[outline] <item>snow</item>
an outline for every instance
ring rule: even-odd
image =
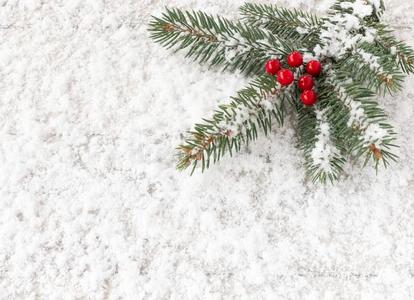
[[[361,49],[357,49],[356,51],[355,49],[355,55],[359,55],[362,59],[369,67],[371,70],[383,73],[384,71],[382,67],[379,62],[378,63],[379,58]]]
[[[234,33],[234,35],[233,36],[223,35],[220,40],[223,44],[225,52],[225,57],[228,62],[230,62],[237,56],[242,54],[246,51],[248,51],[247,41],[242,37],[240,33]]]
[[[315,114],[316,112],[317,125],[316,129],[318,133],[316,136],[316,140],[314,148],[312,149],[311,156],[313,163],[317,168],[322,170],[328,174],[332,172],[331,164],[334,160],[339,151],[331,142],[330,131],[330,127],[325,115],[327,112],[316,109]]]
[[[234,109],[233,119],[226,119],[219,123],[220,132],[228,132],[228,137],[233,137],[239,134],[245,130],[242,129],[250,129],[250,123],[248,122],[250,119],[254,119],[255,114],[256,115],[257,111],[246,106],[241,105],[236,109]]]
[[[340,3],[341,8],[346,9],[350,8],[351,10],[352,8],[352,13],[356,16],[360,18],[363,18],[371,15],[373,11],[373,6],[373,5],[365,0],[356,0],[353,2],[347,2],[345,1]],[[378,5],[374,6],[374,7],[378,7]]]
[[[359,102],[353,101],[352,100],[348,102],[348,103],[350,110],[350,117],[348,121],[348,127],[351,127],[355,125],[359,127],[359,128],[363,128],[367,125],[365,124],[367,116],[366,116],[364,111]]]
[[[361,169],[359,165],[347,165],[347,176],[335,186],[314,185],[305,181],[302,154],[296,147],[295,118],[288,118],[283,128],[274,130],[270,137],[261,137],[233,158],[226,158],[205,173],[192,176],[175,171],[174,149],[180,142],[184,132],[245,84],[246,80],[237,74],[221,74],[190,62],[181,55],[174,55],[149,40],[146,25],[151,14],[160,14],[165,4],[196,9],[235,18],[237,8],[243,1],[216,0],[66,1],[0,1],[0,240],[0,299],[357,299],[410,299],[414,297],[414,195],[414,137],[412,130],[414,88],[409,77],[404,92],[380,100],[394,124],[398,135],[400,161],[387,170]],[[385,20],[397,29],[396,34],[413,46],[414,4],[410,1],[389,0]],[[274,1],[281,5],[324,12],[333,1],[327,0]]]
[[[375,144],[381,145],[381,141],[388,135],[387,130],[382,128],[377,124],[369,124],[366,129],[364,133],[364,141],[366,145]]]
[[[334,14],[324,21],[322,26],[323,28],[320,35],[322,44],[318,44],[313,50],[318,57],[322,57],[326,56],[331,57],[338,58],[345,54],[350,50],[354,51],[357,46],[366,42],[373,42],[376,36],[376,30],[363,24],[363,18],[372,14],[372,11],[375,4],[370,4],[366,1],[356,0],[353,2],[341,2],[340,5],[342,9],[346,9],[350,8],[352,12],[341,13],[341,14],[334,12]],[[367,63],[371,63],[376,58],[372,55],[367,53],[361,53],[359,51],[355,54],[359,54]],[[374,61],[376,63],[375,68],[377,68],[378,63]]]

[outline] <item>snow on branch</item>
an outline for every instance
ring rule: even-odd
[[[331,139],[330,126],[328,121],[323,110],[315,109],[316,117],[317,121],[316,126],[317,135],[316,136],[316,141],[312,150],[311,155],[312,160],[315,167],[328,174],[333,173],[332,164],[339,153],[339,151],[333,143]]]

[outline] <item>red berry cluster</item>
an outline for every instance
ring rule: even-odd
[[[297,83],[299,88],[302,92],[300,98],[303,104],[307,106],[315,105],[317,99],[317,95],[313,89],[314,83],[313,77],[317,76],[321,73],[322,67],[320,62],[316,60],[311,60],[306,64],[305,69],[307,74],[303,75],[299,78]],[[283,86],[287,86],[291,84],[294,80],[294,75],[291,70],[286,68],[282,68],[280,60],[274,59],[270,59],[266,64],[265,70],[269,74],[277,76],[277,81]],[[288,55],[287,59],[287,63],[290,67],[295,68],[299,67],[303,65],[303,56],[299,51],[294,51]]]

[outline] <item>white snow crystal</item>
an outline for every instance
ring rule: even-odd
[[[372,54],[368,53],[361,49],[358,49],[354,52],[359,55],[372,70],[375,71],[383,72],[384,71],[382,67],[379,63],[379,58],[375,56]]]
[[[320,134],[325,137],[329,137],[329,133],[330,127],[328,123],[322,123],[320,126]]]
[[[225,40],[224,39],[226,46],[230,47],[234,47],[240,45],[240,44],[244,44],[244,39],[241,35],[241,34],[237,32],[232,35],[233,36],[226,35]]]
[[[371,124],[369,124],[365,131],[364,137],[364,141],[366,145],[375,144],[379,149],[383,140],[388,134],[387,130],[383,128],[381,128],[379,124],[375,123]]]
[[[336,14],[325,20],[320,36],[322,40],[322,45],[316,45],[313,50],[318,58],[325,56],[338,58],[347,52],[348,50],[355,49],[357,45],[366,42],[370,43],[373,42],[378,32],[373,28],[362,25],[361,20],[362,18],[371,14],[372,12],[372,5],[361,2],[361,0],[358,0],[354,2],[342,2],[340,5],[344,8],[352,8],[352,13]],[[363,27],[364,29],[364,34],[360,33],[356,33]]]
[[[305,63],[310,61],[312,60],[316,60],[317,58],[317,56],[313,55],[313,53],[306,51],[304,51],[303,54],[303,59]]]
[[[225,57],[226,61],[230,62],[237,56],[248,50],[248,48],[247,43],[245,39],[240,33],[236,32],[231,35],[225,35],[220,38],[220,41],[223,42],[224,49],[225,53]]]
[[[225,57],[226,61],[231,62],[239,53],[240,55],[240,51],[236,48],[232,48],[229,47],[225,48]]]
[[[356,124],[358,127],[365,127],[364,123],[366,119],[365,113],[360,103],[353,100],[351,100],[349,104],[350,110],[350,117],[348,121],[348,126],[351,127]]]
[[[316,110],[317,123],[317,127],[318,133],[316,139],[317,140],[313,148],[311,153],[311,157],[315,166],[328,173],[332,171],[331,165],[331,161],[339,151],[332,143],[330,137],[330,128],[329,124],[324,116],[325,112],[320,110]]]
[[[379,0],[366,0],[366,2],[372,5],[375,10],[379,11],[381,8],[381,1]]]
[[[243,128],[248,129],[250,128],[249,120],[250,120],[252,116],[256,115],[256,111],[245,106],[239,106],[236,110],[234,116],[230,119],[226,119],[222,121],[218,124],[221,133],[225,132],[229,137],[234,137],[242,132]]]
[[[353,2],[342,2],[341,1],[340,6],[345,9],[351,8],[353,10],[353,14],[358,17],[361,18],[365,18],[363,17],[370,16],[373,12],[373,7],[371,4],[364,0],[356,0]]]
[[[296,30],[298,33],[304,35],[309,33],[309,30],[305,28],[301,27],[297,27]]]
[[[265,100],[261,101],[261,106],[267,111],[272,111],[274,109],[273,104],[269,99],[263,99]]]

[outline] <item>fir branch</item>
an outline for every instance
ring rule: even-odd
[[[251,26],[255,27],[259,27],[270,31],[271,33],[279,38],[294,40],[294,44],[299,48],[305,48],[312,49],[319,41],[320,26],[322,25],[322,20],[312,14],[293,9],[290,10],[273,5],[246,3],[240,9],[244,21]]]
[[[380,1],[374,0],[338,0],[330,7],[330,14],[331,16],[339,14],[354,14],[360,12],[354,12],[353,7],[352,9],[352,4],[358,2],[359,5],[366,5],[372,7],[372,11],[370,15],[364,17],[364,21],[371,22],[380,22],[381,15],[384,13],[385,7],[383,0],[378,0]]]
[[[377,30],[377,37],[375,40],[376,45],[380,48],[383,53],[391,57],[402,71],[407,74],[414,74],[414,50],[409,46],[405,43],[396,39],[393,35],[393,31],[388,29],[384,24],[369,24]]]
[[[358,45],[356,49],[349,51],[337,61],[336,68],[340,70],[340,72],[345,73],[356,82],[362,83],[369,89],[377,93],[383,93],[387,92],[392,93],[401,90],[404,77],[400,70],[386,57],[377,56],[370,52],[376,52],[368,43],[363,43]]]
[[[307,175],[311,178],[313,182],[318,181],[325,184],[328,180],[332,183],[338,179],[343,170],[345,162],[345,158],[338,147],[341,141],[332,133],[332,129],[327,121],[323,111],[319,111],[319,107],[306,107],[297,102],[299,140],[299,144],[304,154],[306,171]]]
[[[397,157],[392,152],[392,148],[396,147],[395,143],[395,133],[392,127],[387,121],[387,117],[384,111],[375,99],[375,94],[363,86],[350,80],[347,75],[337,70],[335,70],[329,74],[329,78],[320,87],[330,88],[331,92],[330,97],[334,98],[330,107],[330,115],[335,118],[333,121],[341,130],[340,138],[345,143],[344,147],[349,155],[357,159],[366,156],[365,164],[372,157],[376,167],[382,161],[386,167],[391,159],[395,161]],[[376,129],[382,132],[380,140],[372,135],[372,131]]]
[[[213,17],[202,12],[195,12],[181,11],[177,9],[167,9],[161,18],[154,17],[149,26],[149,30],[153,39],[165,47],[170,48],[174,47],[178,51],[186,49],[186,56],[201,63],[206,63],[212,66],[222,66],[223,70],[228,70],[232,71],[239,70],[247,75],[260,74],[266,61],[271,57],[276,56],[283,56],[292,51],[293,47],[290,42],[282,39],[276,39],[264,31],[258,28],[248,26],[240,22],[234,23],[220,17]]]
[[[238,92],[229,104],[219,106],[215,113],[211,119],[203,119],[202,123],[196,124],[194,130],[191,131],[188,138],[183,145],[178,146],[179,154],[179,161],[176,168],[183,170],[192,165],[194,170],[200,163],[203,171],[209,167],[212,162],[216,163],[221,157],[227,153],[239,152],[243,144],[247,144],[251,141],[257,138],[260,129],[265,135],[269,134],[274,120],[280,125],[283,124],[285,109],[284,105],[290,93],[290,89],[277,87],[273,76],[264,75],[255,80],[246,88]]]

